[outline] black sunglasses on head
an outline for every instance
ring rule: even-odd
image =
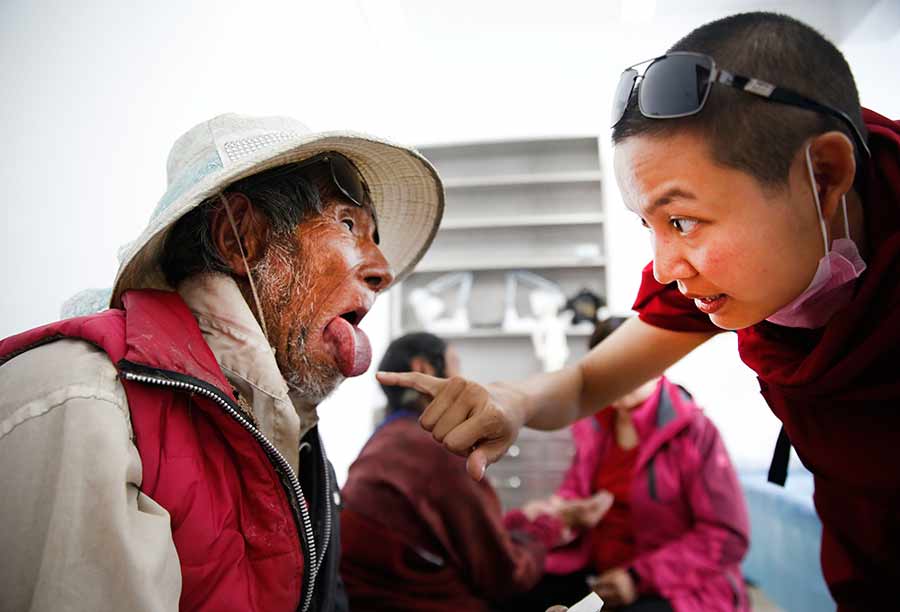
[[[865,159],[870,157],[870,151],[858,128],[844,112],[815,101],[789,89],[779,87],[758,79],[739,75],[717,68],[713,58],[704,54],[689,52],[673,52],[659,57],[634,64],[623,71],[615,92],[611,119],[613,128],[622,119],[634,88],[638,86],[638,107],[643,116],[656,119],[677,118],[696,114],[701,111],[708,97],[713,83],[718,83],[756,95],[771,101],[819,112],[835,118],[842,122],[849,128],[861,157]],[[635,67],[648,64],[642,76]]]
[[[354,164],[341,154],[334,152],[325,152],[293,165],[294,169],[298,169],[320,163],[328,164],[331,180],[341,193],[354,204],[360,207],[364,207],[366,202],[370,201],[368,189],[360,173]]]

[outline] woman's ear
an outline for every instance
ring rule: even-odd
[[[831,131],[814,138],[810,145],[809,151],[812,162],[814,176],[826,225],[830,228],[835,216],[840,210],[841,198],[852,189],[856,171],[856,161],[852,142],[846,135],[837,131]]]
[[[416,356],[411,359],[410,364],[411,371],[422,373],[426,374],[430,376],[435,376],[436,370],[427,359],[421,356]]]
[[[264,216],[256,211],[251,201],[242,193],[229,193],[222,196],[224,200],[213,212],[210,219],[212,240],[221,257],[232,272],[240,276],[247,276],[247,271],[241,249],[248,265],[252,266],[263,254],[268,225]]]

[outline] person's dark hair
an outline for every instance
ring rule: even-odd
[[[612,333],[630,317],[613,316],[599,321],[595,322],[595,327],[593,332],[588,341],[588,348],[592,349]]]
[[[255,209],[264,214],[269,224],[271,233],[268,239],[277,239],[292,231],[300,222],[323,212],[325,200],[343,197],[322,172],[327,168],[323,165],[296,167],[300,164],[289,164],[261,172],[235,182],[226,189],[225,193],[242,193],[252,202]],[[161,258],[161,267],[168,283],[174,288],[184,279],[201,272],[230,272],[229,268],[223,260],[214,243],[211,231],[211,216],[222,204],[217,195],[205,201],[176,222],[166,239]]]
[[[409,333],[396,339],[388,347],[378,367],[380,371],[393,372],[409,372],[412,368],[412,360],[417,357],[422,357],[434,368],[436,377],[445,377],[446,373],[445,357],[448,346],[444,340],[432,334],[425,332]],[[382,385],[381,387],[388,400],[387,413],[400,409],[407,408],[419,397],[415,392],[410,393],[403,387]]]
[[[730,16],[699,27],[673,45],[668,51],[688,51],[711,55],[721,69],[790,89],[846,113],[865,138],[866,134],[856,87],[850,68],[840,51],[816,30],[788,16],[763,11]],[[654,119],[641,116],[637,103],[638,86],[634,89],[623,117],[613,130],[614,144],[637,135],[665,136],[688,131],[703,137],[709,144],[713,158],[719,163],[749,173],[767,187],[779,187],[786,182],[793,157],[803,141],[811,136],[833,130],[843,131],[853,143],[853,136],[843,123],[825,114],[772,102],[745,92],[714,83],[703,109],[696,115],[674,119]]]

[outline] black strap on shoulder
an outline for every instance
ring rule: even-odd
[[[790,457],[791,442],[785,430],[784,426],[782,426],[776,443],[768,473],[768,482],[781,486],[785,485]]]

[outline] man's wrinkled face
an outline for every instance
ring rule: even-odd
[[[676,281],[680,291],[689,298],[720,328],[740,329],[762,321],[795,298],[809,285],[823,251],[822,240],[805,166],[794,160],[786,187],[776,190],[764,188],[752,175],[714,162],[703,138],[687,133],[665,136],[633,136],[615,146],[614,164],[617,181],[626,206],[638,215],[649,230],[654,252],[654,277],[664,285]]]
[[[276,360],[288,384],[303,400],[315,404],[321,401],[346,377],[360,374],[368,368],[372,356],[368,338],[357,326],[372,305],[377,294],[393,281],[388,264],[376,243],[377,227],[371,211],[340,199],[323,197],[325,204],[323,213],[303,221],[289,234],[271,239],[262,258],[253,269],[272,346],[276,349]]]

